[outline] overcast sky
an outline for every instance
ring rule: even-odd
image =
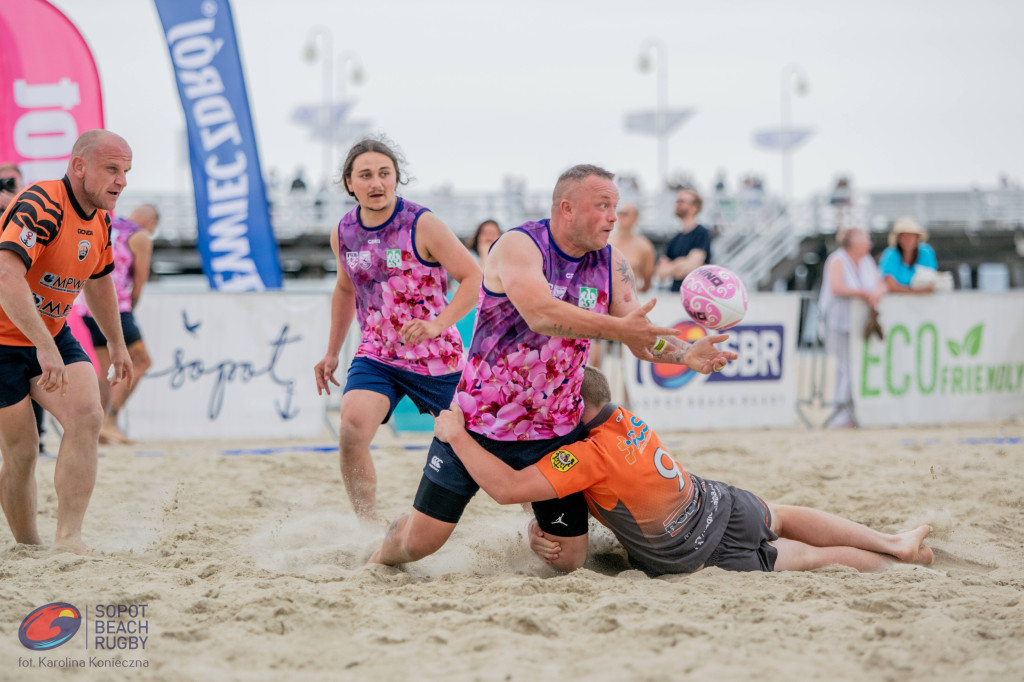
[[[669,107],[694,107],[697,113],[670,138],[669,168],[689,171],[705,189],[721,168],[734,188],[741,173],[759,172],[772,190],[781,184],[780,156],[752,146],[753,131],[779,125],[781,72],[787,64],[798,64],[809,80],[809,93],[791,98],[793,123],[817,131],[794,156],[794,189],[798,198],[829,189],[838,173],[849,173],[857,189],[994,187],[1001,172],[1024,180],[1024,90],[1019,86],[1024,59],[1024,1],[878,0],[847,1],[759,0],[682,1],[522,0],[502,3],[479,0],[398,0],[354,3],[337,0],[234,0],[233,7],[264,172],[272,168],[289,180],[301,165],[311,177],[321,175],[322,148],[290,119],[296,105],[322,101],[322,63],[304,61],[303,49],[314,26],[328,27],[333,34],[335,60],[344,50],[358,54],[366,73],[365,83],[348,88],[358,101],[353,116],[369,119],[401,145],[420,191],[448,184],[458,190],[498,190],[505,175],[524,177],[529,189],[549,189],[560,171],[577,162],[598,163],[615,172],[635,173],[649,189],[658,176],[655,139],[624,132],[624,112],[655,107],[656,75],[637,70],[637,59],[643,40],[655,36],[666,43]],[[184,124],[167,50],[154,6],[146,0],[51,0],[78,26],[94,52],[103,85],[107,127],[127,138],[135,152],[130,190],[187,189],[178,144]]]

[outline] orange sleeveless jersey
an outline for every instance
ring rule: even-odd
[[[0,219],[0,249],[12,251],[21,258],[27,269],[26,277],[35,300],[36,307],[53,336],[60,332],[75,299],[87,279],[105,276],[114,268],[109,215],[103,210],[96,210],[91,216],[86,215],[74,196],[67,176],[61,180],[39,182],[29,187],[16,197]],[[4,312],[0,309],[0,345],[27,346],[33,345]]]
[[[715,547],[724,531],[731,499],[725,499],[719,485],[687,473],[661,445],[659,438],[647,424],[623,408],[608,404],[595,421],[608,414],[608,418],[592,429],[585,440],[570,444],[544,457],[535,465],[561,498],[578,491],[583,492],[592,515],[612,531],[629,552],[631,560],[659,568],[660,572],[696,570]]]

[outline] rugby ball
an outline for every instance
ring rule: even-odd
[[[742,321],[747,309],[747,293],[741,280],[731,271],[724,267],[713,265],[704,265],[694,270],[686,276],[681,286],[680,293],[684,309],[693,321],[706,329],[721,330],[730,328]]]

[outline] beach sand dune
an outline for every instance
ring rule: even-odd
[[[931,567],[900,567],[871,576],[836,567],[807,573],[739,574],[717,570],[653,579],[629,568],[611,534],[595,526],[587,567],[559,576],[529,553],[520,538],[528,517],[518,506],[501,507],[482,494],[473,500],[453,538],[439,554],[403,569],[363,566],[364,557],[382,536],[386,525],[364,526],[351,513],[330,442],[152,443],[102,447],[99,478],[86,523],[86,537],[97,553],[87,558],[14,544],[5,526],[0,554],[0,679],[39,680],[38,659],[146,661],[148,668],[130,670],[90,667],[68,671],[64,679],[257,680],[533,680],[537,679],[674,680],[700,676],[804,680],[1011,680],[1024,668],[1024,427],[1019,421],[922,428],[827,432],[800,429],[662,434],[665,445],[689,471],[750,489],[769,500],[818,507],[890,532],[930,523],[937,562]],[[381,514],[392,520],[409,509],[425,458],[426,437],[395,437],[382,430],[375,451]],[[38,655],[20,645],[17,628],[33,609],[58,600],[76,605],[89,620],[68,644]],[[146,647],[116,652],[95,650],[96,605],[146,605]],[[52,459],[41,459],[38,468],[41,532],[51,539],[56,507]]]

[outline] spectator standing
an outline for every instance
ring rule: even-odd
[[[679,291],[683,279],[693,270],[700,266],[711,262],[711,232],[697,221],[703,203],[700,194],[693,188],[685,188],[678,191],[675,206],[675,214],[681,221],[681,231],[670,240],[666,248],[666,254],[659,260],[656,270],[656,275],[659,280],[672,279],[671,291]]]
[[[634,231],[639,215],[638,207],[630,202],[618,207],[616,226],[609,238],[609,244],[621,251],[628,261],[633,270],[636,286],[639,293],[647,292],[651,287],[655,265],[655,250],[650,240]]]
[[[819,321],[823,323],[826,347],[835,360],[834,411],[825,424],[831,428],[851,428],[856,427],[853,411],[849,353],[851,300],[860,299],[866,302],[870,308],[875,310],[885,291],[885,287],[875,263],[871,256],[871,241],[867,231],[862,228],[848,228],[840,233],[837,239],[839,247],[826,259],[823,279],[819,300]]]

